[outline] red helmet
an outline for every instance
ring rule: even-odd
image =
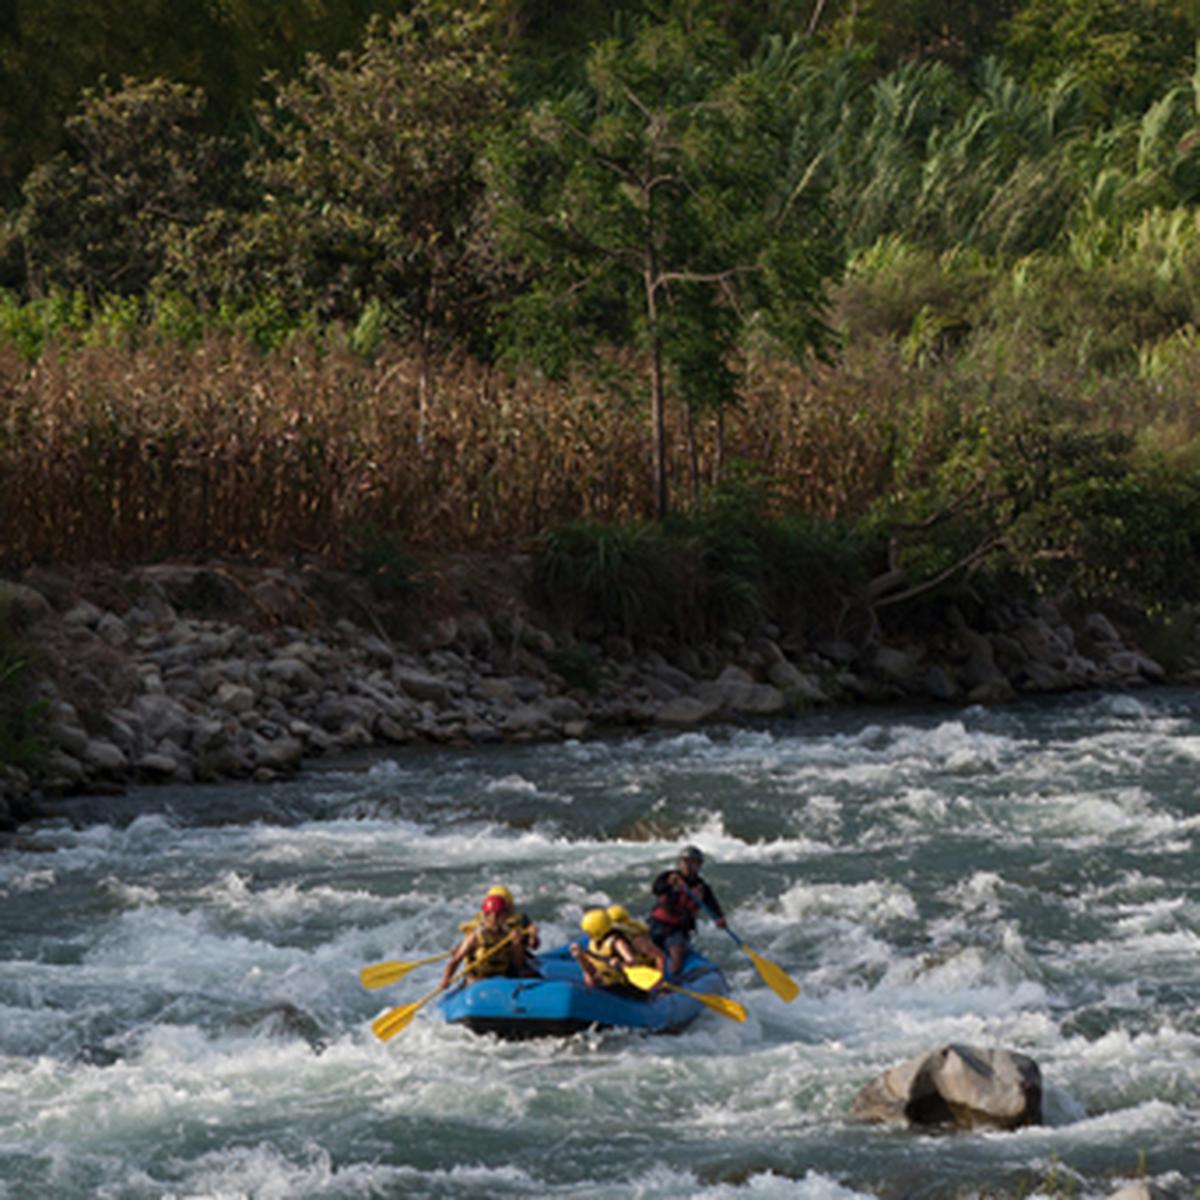
[[[481,910],[484,914],[497,913],[504,913],[509,907],[507,900],[503,896],[493,894],[485,897],[482,903]]]

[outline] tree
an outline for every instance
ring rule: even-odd
[[[359,43],[371,14],[387,17],[406,5],[403,0],[191,0],[6,0],[0,7],[0,204],[16,201],[20,183],[32,168],[66,146],[64,121],[79,108],[83,92],[123,78],[160,78],[202,89],[209,101],[203,120],[205,133],[224,134],[246,118],[268,69],[294,74],[310,52],[330,55]]]
[[[798,356],[829,346],[824,285],[840,262],[812,176],[817,153],[787,109],[800,59],[795,44],[775,43],[744,68],[730,39],[692,6],[679,4],[663,20],[642,22],[628,38],[613,37],[595,46],[588,58],[586,87],[529,111],[518,130],[495,147],[490,160],[502,240],[529,268],[534,283],[509,309],[506,322],[509,354],[558,373],[579,356],[594,362],[603,344],[637,345],[647,362],[654,506],[660,518],[669,509],[664,408],[672,391],[693,411],[734,404],[739,377],[739,352],[753,332]]]
[[[448,0],[417,0],[409,14],[370,27],[361,50],[332,62],[313,56],[299,79],[277,82],[275,99],[260,112],[265,138],[248,169],[260,200],[246,213],[214,212],[208,225],[175,253],[172,274],[188,290],[239,304],[269,291],[293,311],[315,310],[322,319],[355,319],[367,304],[377,303],[419,344],[425,364],[441,339],[470,336],[485,324],[481,312],[489,263],[482,243],[481,182],[476,162],[487,130],[505,114],[504,64],[491,39],[491,19],[481,5],[458,7]]]
[[[961,72],[992,48],[997,29],[1019,6],[1019,0],[810,0],[807,32],[837,50],[868,47],[878,67],[886,72],[902,64],[936,59]]]
[[[1139,114],[1173,85],[1192,74],[1196,39],[1200,32],[1200,16],[1194,4],[1182,5],[1178,0],[1026,0],[1003,32],[1003,45],[1012,63],[1036,84],[1046,85],[1069,66],[1086,92],[1094,112],[1101,121],[1110,121],[1122,115]]]
[[[105,293],[141,294],[163,265],[166,243],[179,228],[195,226],[218,197],[225,198],[235,179],[235,157],[230,145],[199,131],[206,99],[199,90],[157,79],[144,85],[128,81],[121,90],[85,90],[81,112],[67,121],[69,148],[36,168],[27,180],[16,230],[23,246],[28,288],[35,293],[56,286],[85,291],[93,301]]]

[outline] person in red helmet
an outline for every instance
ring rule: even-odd
[[[443,972],[442,987],[448,987],[459,964],[465,960],[466,964],[465,972],[468,982],[499,975],[519,976],[526,972],[525,943],[518,930],[508,923],[512,905],[504,895],[488,894],[481,905],[479,923],[466,934],[452,953]]]
[[[505,919],[507,928],[517,928],[523,941],[527,966],[532,970],[535,963],[535,952],[539,947],[540,939],[537,925],[531,920],[527,914],[517,908],[513,894],[507,886],[498,883],[489,889],[485,898],[497,895],[507,901],[509,907]],[[482,911],[460,924],[459,928],[462,933],[469,933],[478,926],[482,918]]]

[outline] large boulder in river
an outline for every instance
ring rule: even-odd
[[[850,1117],[864,1122],[900,1122],[921,1126],[953,1126],[970,1129],[987,1128],[1009,1130],[1042,1122],[1042,1085],[1040,1068],[1031,1058],[1014,1051],[952,1044],[912,1058],[888,1070],[861,1089],[851,1105]]]

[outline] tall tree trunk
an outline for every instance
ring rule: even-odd
[[[687,437],[688,447],[690,494],[693,508],[697,507],[700,501],[701,485],[695,404],[689,399],[686,404]]]
[[[718,405],[715,414],[715,443],[712,468],[712,484],[715,488],[720,485],[722,479],[725,456],[725,411],[723,405]]]
[[[664,520],[668,512],[665,423],[665,391],[662,347],[657,315],[657,272],[652,241],[647,243],[645,259],[644,280],[651,351],[650,382],[650,409],[652,452],[652,479],[656,518],[660,521]]]

